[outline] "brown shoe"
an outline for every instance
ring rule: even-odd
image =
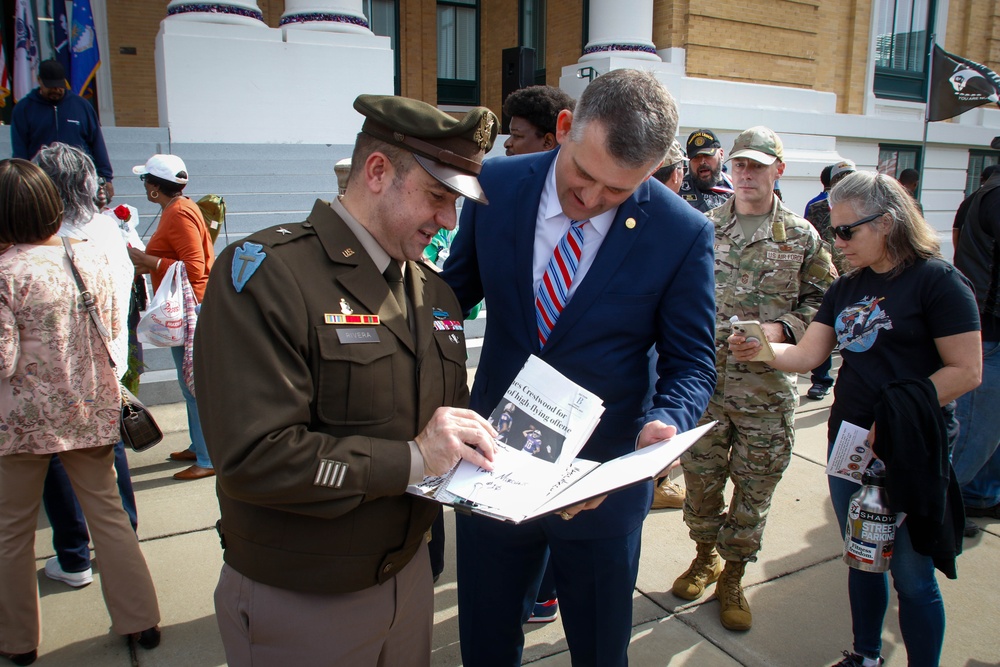
[[[681,487],[668,479],[664,479],[663,482],[654,489],[653,498],[651,506],[651,510],[670,509],[679,509],[683,507],[685,496],[685,490]]]
[[[195,480],[214,476],[215,474],[214,468],[204,468],[193,464],[192,466],[173,475],[173,478],[179,480]]]
[[[197,457],[196,453],[191,450],[182,450],[184,451],[174,452],[169,455],[170,460],[179,462],[196,461]]]

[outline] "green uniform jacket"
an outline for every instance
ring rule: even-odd
[[[415,554],[439,507],[433,502],[405,494],[410,470],[409,440],[414,439],[439,406],[466,406],[468,399],[465,340],[460,308],[450,288],[430,270],[408,261],[407,276],[415,340],[382,275],[355,236],[327,203],[318,200],[306,222],[259,231],[221,253],[208,286],[196,333],[195,378],[201,423],[217,476],[225,562],[256,582],[299,591],[332,594],[359,590],[390,580]],[[378,315],[379,323],[341,324],[336,321],[349,315]]]
[[[828,250],[811,224],[788,209],[775,196],[770,222],[761,225],[748,243],[736,218],[735,197],[706,214],[715,225],[716,331],[716,364],[718,379],[712,401],[727,408],[745,411],[793,410],[798,403],[794,375],[777,371],[761,362],[737,362],[729,352],[726,338],[731,334],[730,318],[735,315],[741,320],[780,321],[788,324],[794,335],[794,342],[800,340],[808,324],[815,315],[824,295],[836,276]]]

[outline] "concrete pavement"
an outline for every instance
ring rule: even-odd
[[[634,598],[634,627],[630,659],[635,667],[684,666],[711,667],[823,667],[833,664],[852,645],[846,587],[847,567],[840,560],[842,544],[828,498],[824,470],[829,397],[817,403],[806,399],[797,412],[797,440],[791,465],[777,491],[759,561],[748,566],[745,584],[754,615],[754,628],[746,633],[731,633],[720,626],[715,597],[685,604],[669,592],[673,579],[686,568],[695,553],[677,509],[653,512],[645,523],[641,566]],[[170,476],[184,466],[166,460],[168,453],[188,446],[184,404],[170,404],[153,408],[167,438],[145,454],[129,453],[140,516],[139,535],[158,592],[162,616],[163,641],[157,650],[131,653],[124,640],[112,634],[99,588],[99,553],[95,562],[95,584],[77,590],[47,579],[42,571],[45,559],[52,555],[51,533],[42,513],[35,539],[44,636],[36,664],[45,667],[213,667],[226,664],[214,617],[212,595],[223,557],[213,525],[219,516],[213,479],[179,483]],[[965,552],[958,560],[959,578],[953,582],[939,576],[947,611],[948,627],[942,665],[960,667],[1000,666],[1000,643],[995,634],[1000,608],[997,564],[1000,560],[1000,521],[977,520],[986,531],[965,542]],[[436,588],[433,667],[460,666],[453,548],[450,544],[450,560]],[[546,625],[528,626],[524,662],[543,667],[568,667],[571,663],[559,621]],[[885,628],[883,654],[889,667],[906,665],[894,597]]]

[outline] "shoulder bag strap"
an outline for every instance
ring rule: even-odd
[[[70,262],[71,269],[74,279],[83,299],[85,305],[108,351],[109,357],[113,359],[108,342],[110,338],[110,334],[103,323],[97,310],[93,296],[87,289],[82,277],[75,264],[71,241],[68,237],[63,237],[62,242]]]

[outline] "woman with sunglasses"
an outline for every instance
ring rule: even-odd
[[[144,252],[136,248],[128,248],[137,274],[150,273],[154,290],[158,288],[168,269],[175,261],[183,261],[195,297],[200,304],[203,297],[215,256],[213,244],[199,209],[193,201],[183,195],[189,176],[184,162],[179,156],[167,154],[152,155],[144,165],[134,166],[133,171],[143,181],[147,199],[161,207],[160,221]],[[177,480],[194,480],[213,476],[215,472],[209,457],[200,423],[196,400],[185,384],[182,372],[184,346],[171,348],[187,410],[189,431],[192,442],[188,449],[169,454],[170,459],[179,462],[190,462],[191,466],[172,475]]]
[[[772,344],[776,357],[768,365],[787,372],[807,373],[835,349],[842,355],[828,427],[828,439],[832,446],[843,421],[865,428],[872,427],[884,385],[898,379],[929,380],[937,394],[947,434],[956,434],[952,400],[979,385],[981,374],[979,319],[975,299],[968,281],[955,268],[941,259],[937,234],[923,218],[910,195],[893,177],[858,171],[844,178],[830,191],[831,224],[836,246],[853,268],[830,287],[817,314],[798,345]],[[938,666],[943,643],[945,622],[943,601],[935,578],[935,560],[914,550],[906,520],[897,531],[890,569],[899,600],[899,623],[910,667]],[[849,569],[848,582],[855,645],[835,667],[873,667],[884,663],[880,655],[882,627],[889,599],[887,574]],[[828,480],[835,513],[843,536],[850,496],[859,489],[859,485],[831,475]],[[736,360],[749,361],[760,345],[733,334],[729,344]],[[879,452],[878,434],[869,434]]]

